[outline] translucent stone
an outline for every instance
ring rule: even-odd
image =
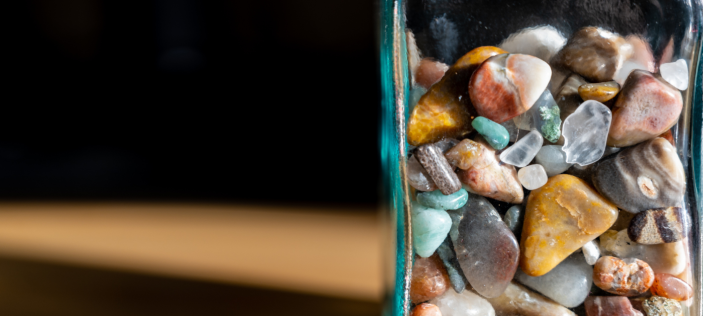
[[[647,262],[651,267],[654,273],[666,273],[674,275],[678,275],[685,270],[687,263],[687,259],[685,247],[682,241],[671,243],[652,245],[646,245],[638,244],[630,240],[628,236],[627,230],[618,231],[610,230],[603,233],[600,237],[601,254],[623,258],[636,258]]]
[[[449,235],[437,250],[437,253],[441,259],[447,272],[451,284],[453,288],[457,293],[461,293],[466,288],[468,281],[464,275],[455,253],[453,244]]]
[[[518,243],[514,235],[502,220],[493,206],[483,197],[474,194],[470,194],[468,203],[462,209],[455,211],[460,215],[453,220],[451,237],[459,263],[467,279],[475,290],[484,297],[496,297],[501,295],[512,279],[516,270],[520,253]]]
[[[604,152],[612,118],[612,114],[608,107],[597,101],[590,100],[581,104],[573,114],[566,118],[564,122],[563,133],[565,139],[565,143],[562,149],[566,154],[566,162],[571,163],[576,163],[580,165],[587,165],[595,162],[601,158]]]
[[[510,229],[516,236],[520,236],[521,232],[522,224],[524,220],[524,213],[523,209],[521,205],[514,205],[509,208],[504,216],[503,220]]]
[[[465,291],[460,294],[452,289],[449,289],[442,295],[431,300],[429,303],[436,305],[440,310],[442,316],[495,316],[495,310],[487,300],[474,293],[471,291]]]
[[[500,297],[487,299],[493,306],[498,316],[510,316],[514,315],[527,316],[576,316],[573,312],[549,299],[520,285],[515,282],[511,282]]]
[[[539,132],[533,130],[524,137],[503,151],[500,155],[500,160],[506,163],[519,167],[525,167],[530,163],[542,146],[543,138]]]
[[[411,217],[413,241],[413,246],[417,254],[422,257],[428,257],[432,255],[446,237],[452,225],[452,220],[446,211],[442,210],[429,208],[417,203],[412,203]]]
[[[410,284],[410,298],[413,303],[417,304],[434,298],[444,293],[448,289],[449,281],[447,274],[437,254],[427,258],[415,258],[413,265],[412,276]]]
[[[565,45],[566,39],[557,29],[552,26],[538,26],[540,27],[527,28],[512,34],[499,45],[500,48],[511,53],[515,53],[531,55],[539,58],[547,62]]]
[[[545,139],[553,143],[557,141],[561,135],[560,126],[561,126],[560,109],[549,90],[545,90],[531,108],[526,112],[514,118],[513,121],[518,128],[524,130],[530,130],[535,129],[541,132]]]
[[[593,269],[590,265],[586,263],[582,255],[577,253],[574,253],[545,275],[537,277],[530,276],[518,269],[515,278],[517,281],[567,307],[575,307],[583,303],[589,293],[592,281]]]
[[[618,84],[623,85],[628,77],[632,71],[639,70],[650,70],[648,66],[636,61],[632,60],[627,60],[623,62],[622,66],[616,74],[613,80],[617,82]]]
[[[562,173],[571,167],[574,164],[566,162],[566,154],[561,150],[562,146],[558,145],[546,145],[541,147],[539,151],[535,157],[537,163],[542,165],[548,177],[551,177]]]
[[[685,60],[680,59],[675,62],[662,64],[660,67],[660,73],[663,79],[678,89],[683,91],[687,89],[689,82],[689,74],[687,65]]]
[[[526,189],[530,190],[534,190],[542,186],[547,182],[548,178],[546,173],[543,167],[539,164],[535,164],[523,168],[518,171],[518,177],[521,183]]]
[[[417,201],[421,204],[428,207],[436,209],[448,210],[452,209],[453,210],[461,208],[467,202],[468,198],[468,194],[466,190],[462,189],[456,192],[449,195],[444,195],[441,191],[437,190],[430,192],[425,192],[417,194]]]
[[[600,247],[597,240],[593,240],[583,245],[582,250],[584,257],[585,261],[590,265],[594,265],[596,263],[600,256],[601,250],[600,252]]]
[[[683,301],[687,300],[693,296],[693,288],[683,280],[672,275],[664,273],[657,273],[655,276],[655,280],[650,290],[654,296],[655,295],[660,296],[679,301]]]
[[[409,184],[416,189],[420,191],[433,191],[437,189],[436,185],[422,165],[418,161],[414,155],[407,160],[407,179]]]

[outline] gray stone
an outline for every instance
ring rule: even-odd
[[[554,300],[558,303],[567,307],[574,307],[579,305],[584,302],[589,293],[592,281],[593,269],[585,260],[583,255],[578,253],[574,253],[546,274],[538,277],[533,277],[526,274],[519,269],[514,278],[519,282]]]
[[[437,250],[437,252],[443,263],[447,271],[451,284],[453,288],[457,293],[461,293],[467,287],[468,281],[465,276],[457,259],[455,254],[453,245],[450,237],[447,237]]]
[[[461,183],[455,172],[453,167],[449,163],[444,156],[442,148],[434,144],[427,144],[419,147],[415,150],[415,155],[417,159],[443,194],[448,195],[456,192],[461,189]]]

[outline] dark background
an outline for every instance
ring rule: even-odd
[[[33,0],[2,3],[4,60],[2,64],[4,104],[0,122],[0,199],[153,200],[326,204],[335,203],[370,205],[378,202],[379,171],[377,133],[380,94],[378,83],[373,1],[310,1],[209,1],[181,0],[129,1],[105,0]]]

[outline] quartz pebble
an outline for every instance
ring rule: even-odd
[[[550,178],[544,186],[530,193],[527,203],[521,241],[520,266],[527,275],[534,276],[540,276],[549,272],[572,253],[607,230],[616,220],[618,211],[616,207],[602,197],[582,180],[574,176],[562,174]]]
[[[608,107],[597,101],[590,100],[581,104],[575,112],[564,120],[563,132],[565,143],[562,149],[566,154],[566,162],[571,163],[576,163],[580,165],[587,165],[595,162],[602,157],[605,150],[606,142],[611,123],[612,114]]]
[[[459,209],[465,204],[468,199],[468,194],[466,190],[462,189],[456,192],[449,195],[444,195],[438,190],[430,192],[419,193],[417,196],[417,201],[421,204],[431,208],[438,209],[446,210],[453,209]]]
[[[504,148],[507,146],[510,137],[507,129],[501,125],[481,116],[475,118],[472,122],[472,126],[478,133],[482,135],[485,140],[495,149],[499,150]]]
[[[589,296],[585,302],[586,316],[643,316],[642,313],[634,308],[631,303],[626,297],[618,296]]]
[[[660,69],[660,73],[663,79],[673,86],[682,91],[687,89],[689,82],[688,72],[688,68],[685,60],[680,59],[675,62],[662,64],[659,69]]]
[[[475,116],[475,112],[471,103],[468,91],[468,84],[474,70],[484,61],[493,55],[507,53],[496,47],[485,46],[477,48],[464,55],[449,69],[441,80],[433,85],[412,110],[407,125],[407,142],[413,146],[417,146],[438,141],[444,138],[462,137],[472,131],[470,116]]]
[[[407,179],[409,184],[416,189],[422,191],[433,191],[437,189],[437,187],[427,172],[417,160],[414,155],[407,159]]]
[[[436,83],[443,77],[445,73],[449,68],[446,64],[427,58],[423,58],[418,66],[416,74],[415,79],[418,84],[428,90],[432,85]]]
[[[447,161],[439,147],[433,144],[428,144],[418,147],[415,151],[415,155],[417,159],[443,194],[448,195],[456,192],[461,189],[461,183],[453,169],[454,169]]]
[[[590,265],[594,265],[596,263],[600,256],[600,247],[597,240],[593,240],[583,245],[582,250],[584,257],[585,261]]]
[[[645,262],[641,260],[633,258],[620,259],[612,256],[604,256],[597,261],[593,269],[593,282],[600,288],[608,292],[619,295],[628,296],[633,296],[641,294],[647,291],[651,286],[654,280],[654,274],[650,266]]]
[[[452,220],[447,212],[439,209],[429,208],[417,203],[412,204],[411,218],[413,242],[413,246],[417,254],[422,257],[430,257],[444,240],[451,228]]]
[[[535,102],[547,87],[551,77],[551,69],[547,63],[533,56],[518,54],[500,54],[492,57],[485,61],[473,74],[469,83],[469,93],[473,104],[478,114],[500,124],[527,111]]]
[[[560,116],[560,109],[549,90],[545,90],[536,102],[529,110],[513,119],[514,123],[519,129],[526,130],[530,130],[535,129],[541,132],[545,139],[553,143],[558,141],[561,135],[560,127],[562,122]]]
[[[535,164],[522,168],[518,171],[518,177],[521,183],[526,189],[530,190],[534,190],[546,184],[548,178],[546,173],[543,167],[539,164]]]
[[[609,131],[607,145],[613,147],[627,147],[656,137],[672,127],[678,121],[683,105],[681,92],[666,83],[651,73],[641,70],[636,70],[631,73],[624,84],[612,109],[612,124]]]
[[[669,208],[653,209],[638,213],[632,220],[628,229],[628,235],[631,240],[641,244],[656,244],[676,242],[683,239],[686,236],[684,220],[684,215],[681,208],[677,207],[667,207]]]
[[[460,294],[451,289],[449,289],[442,295],[433,299],[429,303],[436,305],[440,309],[442,316],[495,316],[495,310],[487,300],[474,293],[471,291],[465,291]]]
[[[542,146],[535,157],[537,163],[542,165],[548,177],[551,177],[562,173],[571,167],[574,164],[566,162],[566,154],[561,150],[562,146],[558,145],[546,145]]]
[[[576,316],[573,312],[563,306],[557,304],[541,295],[530,290],[512,281],[503,293],[499,297],[487,299],[494,306],[497,316],[510,316],[514,315],[529,316]]]
[[[633,52],[632,45],[619,35],[597,27],[585,27],[573,33],[562,50],[554,57],[553,64],[569,69],[574,72],[593,82],[605,82],[613,79],[625,60],[632,56]]]
[[[471,193],[465,206],[458,211],[461,215],[458,225],[453,225],[452,230],[456,227],[456,234],[451,234],[457,258],[467,279],[475,290],[484,297],[496,297],[501,295],[516,272],[519,256],[519,247],[516,238],[500,217],[494,207],[483,197]]]
[[[522,206],[518,205],[512,205],[507,211],[504,216],[503,220],[511,231],[516,235],[514,236],[520,236],[521,234],[522,225],[524,220],[524,212]]]
[[[586,262],[581,254],[574,253],[546,274],[538,277],[533,277],[526,274],[518,269],[514,279],[544,295],[562,305],[568,307],[575,307],[583,303],[589,293],[593,279],[593,268]]]
[[[496,311],[496,315],[501,316],[511,316],[515,315],[526,316],[576,316],[576,314],[568,309],[537,293],[531,291],[525,287],[512,281],[505,290],[502,295],[494,298],[489,298],[488,300]]]
[[[543,138],[541,134],[537,131],[533,130],[524,137],[505,150],[500,155],[500,160],[508,164],[520,167],[524,167],[528,165],[536,155],[542,146]]]
[[[683,310],[679,302],[674,300],[658,296],[652,296],[652,297],[644,301],[642,305],[645,312],[647,316],[683,316]]]
[[[452,287],[457,293],[461,293],[467,287],[468,281],[465,276],[456,257],[453,244],[449,235],[442,244],[437,249],[437,253],[441,259],[447,272]]]
[[[434,298],[445,293],[449,284],[448,276],[442,264],[437,255],[426,258],[416,258],[413,265],[412,276],[410,284],[410,298],[413,303],[417,304]]]
[[[693,296],[693,288],[683,280],[672,275],[664,273],[657,273],[653,284],[650,290],[653,295],[660,296],[679,301],[683,301],[687,300]]]
[[[437,305],[427,303],[423,303],[418,305],[413,308],[410,314],[410,316],[442,316],[440,309],[436,306]]]
[[[531,55],[541,59],[547,63],[565,44],[566,40],[557,29],[552,26],[541,26],[523,29],[511,35],[498,46],[507,52]]]
[[[636,258],[647,262],[655,273],[666,273],[674,275],[678,275],[684,271],[687,265],[687,259],[685,247],[682,241],[671,243],[652,245],[646,245],[638,244],[630,240],[626,230],[618,231],[609,230],[600,236],[600,244],[603,255],[613,256],[623,258]]]
[[[607,157],[598,163],[595,167],[592,177],[595,188],[603,195],[622,209],[632,213],[636,213],[650,209],[677,206],[682,200],[685,190],[685,174],[680,160],[673,146],[663,138],[656,138],[617,153],[617,155]]]
[[[579,94],[583,100],[594,100],[600,102],[606,102],[612,99],[617,95],[620,90],[620,86],[617,82],[613,81],[598,83],[590,83],[582,85],[578,89]]]
[[[478,142],[465,139],[461,143],[451,150],[445,155],[449,161],[457,165],[460,169],[457,174],[461,182],[465,184],[467,191],[498,200],[510,203],[521,203],[525,197],[514,166],[500,163],[493,149],[482,139]]]

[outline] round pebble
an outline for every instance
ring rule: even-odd
[[[641,294],[645,292],[650,288],[654,281],[654,273],[648,264],[642,260],[631,258],[627,258],[623,260],[612,256],[606,256],[599,258],[594,267],[593,274],[593,280],[596,286],[608,292],[619,295],[628,296],[633,296]]]
[[[562,173],[571,167],[573,164],[566,162],[566,154],[562,150],[562,145],[546,145],[541,148],[537,154],[535,158],[537,163],[543,166],[548,176],[551,177]]]
[[[547,183],[548,178],[544,168],[540,164],[535,164],[523,168],[518,171],[518,178],[521,183],[526,189],[530,190],[534,190],[541,187]]]

